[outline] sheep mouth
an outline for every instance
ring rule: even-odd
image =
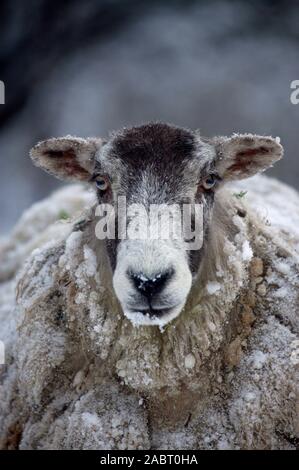
[[[163,327],[179,315],[184,307],[184,303],[178,305],[170,307],[158,308],[152,308],[148,307],[143,309],[144,308],[138,308],[132,307],[123,310],[125,316],[131,321],[134,326],[147,325]]]
[[[141,309],[133,308],[130,309],[132,313],[140,313],[150,318],[158,318],[168,314],[172,311],[174,307],[162,308],[155,308],[149,307],[145,309]]]

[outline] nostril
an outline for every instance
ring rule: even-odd
[[[158,273],[156,275],[149,277],[146,276],[142,273],[136,273],[130,272],[129,275],[133,282],[136,289],[142,294],[149,299],[150,299],[155,295],[161,292],[165,286],[167,281],[171,278],[173,274],[173,269]]]

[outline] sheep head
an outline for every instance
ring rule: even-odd
[[[203,256],[210,256],[206,248],[213,219],[213,209],[217,192],[224,183],[231,180],[246,178],[266,169],[282,157],[283,150],[278,141],[272,138],[247,134],[205,140],[196,132],[166,124],[154,123],[126,129],[114,134],[106,141],[94,138],[84,139],[69,136],[40,142],[31,150],[31,156],[35,164],[61,179],[87,181],[95,187],[100,207],[112,207],[113,211],[101,219],[99,228],[103,228],[103,219],[107,226],[105,244],[110,263],[114,289],[124,313],[133,323],[153,325],[164,325],[179,315],[185,304],[193,282],[199,277]],[[158,217],[148,218],[152,206],[158,207]],[[182,221],[187,217],[193,229],[187,232]],[[166,230],[165,220],[171,221],[171,227],[167,226],[167,237],[163,236]],[[169,217],[160,217],[166,211]],[[146,225],[146,237],[143,230]]]

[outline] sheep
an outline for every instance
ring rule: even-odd
[[[44,244],[32,253],[18,273],[15,313],[18,330],[2,380],[3,399],[0,404],[0,443],[2,448],[39,449],[225,449],[295,448],[296,442],[296,366],[298,362],[298,256],[288,234],[268,226],[240,194],[233,194],[227,182],[248,177],[266,169],[282,156],[282,148],[278,140],[249,134],[203,140],[198,133],[165,124],[155,123],[126,129],[113,135],[108,141],[68,137],[41,142],[30,152],[34,163],[56,176],[71,181],[88,181],[95,187],[98,200],[77,219],[69,223],[61,236]],[[99,203],[116,201],[116,194],[128,196],[128,203],[198,202],[203,206],[203,246],[193,253],[182,249],[182,240],[100,240],[95,236],[97,223],[94,207]],[[156,281],[157,273],[162,273],[164,282]]]

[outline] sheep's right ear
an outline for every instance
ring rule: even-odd
[[[92,175],[95,163],[95,155],[97,151],[103,144],[102,139],[92,138],[85,139],[69,136],[61,138],[53,138],[41,142],[31,149],[30,155],[35,165],[42,168],[49,173],[61,179],[71,181],[88,181]]]

